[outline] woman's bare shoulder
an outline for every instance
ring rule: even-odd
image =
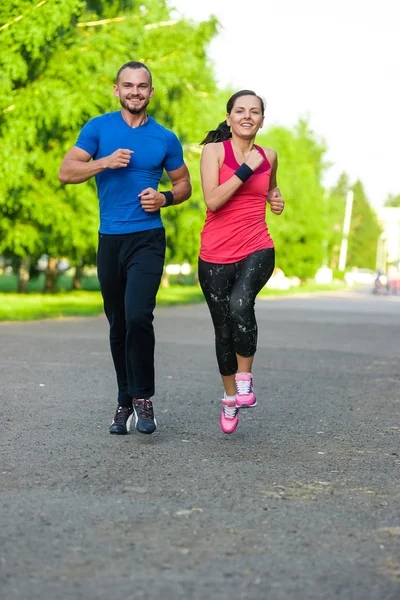
[[[271,165],[276,162],[277,158],[277,153],[274,149],[265,147],[263,147],[263,149],[267,158]]]
[[[262,148],[264,151],[269,163],[270,163],[271,167],[273,167],[276,163],[278,159],[278,154],[277,156],[276,150],[274,150],[271,148],[266,148],[263,146]]]
[[[220,169],[224,161],[225,152],[224,151],[224,147],[222,142],[217,142],[215,143],[209,143],[204,146],[202,153],[202,164],[216,163]]]
[[[208,143],[203,147],[202,154],[212,155],[219,156],[223,154],[223,143],[221,142],[210,143],[212,142]]]

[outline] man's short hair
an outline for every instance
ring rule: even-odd
[[[116,84],[118,84],[119,77],[123,70],[129,68],[134,70],[138,69],[142,69],[146,70],[149,76],[150,83],[150,87],[152,87],[152,76],[151,72],[148,67],[144,64],[140,62],[136,61],[130,61],[122,65],[118,71],[116,78]]]

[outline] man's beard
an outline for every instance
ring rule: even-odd
[[[126,101],[120,98],[120,102],[121,106],[127,110],[132,114],[134,115],[139,114],[146,111],[145,110],[146,108],[149,103],[150,99],[148,98],[145,102],[140,108],[138,107],[130,107]]]

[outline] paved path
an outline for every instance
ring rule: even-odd
[[[398,600],[400,596],[400,298],[347,293],[258,301],[259,347],[254,371],[259,407],[241,415],[238,431],[230,437],[221,433],[218,424],[220,385],[215,363],[210,319],[204,306],[157,309],[157,414],[160,428],[151,438],[135,433],[124,437],[110,436],[107,429],[115,408],[115,390],[107,339],[107,325],[102,318],[0,324],[1,419],[0,514],[0,600],[100,600],[124,598],[158,600]]]

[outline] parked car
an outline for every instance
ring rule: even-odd
[[[351,286],[357,284],[362,284],[373,285],[377,276],[376,272],[370,269],[363,268],[359,268],[346,273],[344,277],[347,285]]]

